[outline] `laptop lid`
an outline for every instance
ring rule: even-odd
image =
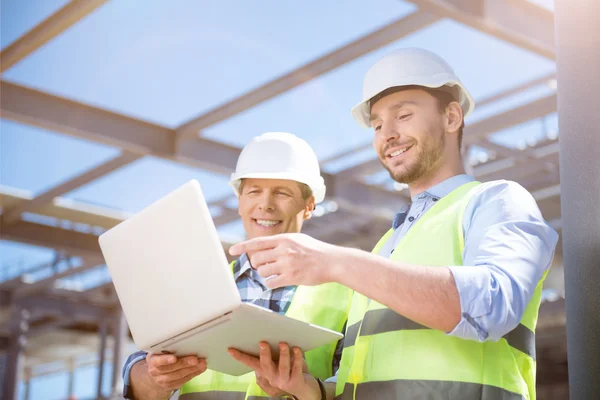
[[[199,183],[193,179],[100,236],[99,243],[135,342],[139,348],[147,348],[224,314],[238,307],[241,300],[223,249]]]

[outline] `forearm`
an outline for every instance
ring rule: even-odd
[[[327,400],[334,400],[335,396],[336,387],[336,383],[324,383],[326,391],[326,396]]]
[[[304,393],[299,393],[296,397],[300,400],[321,400],[321,391],[320,386],[315,377],[305,372],[304,376],[307,384],[306,389]],[[334,400],[335,396],[336,383],[332,383],[326,382],[324,384],[326,395],[326,400]]]
[[[163,400],[167,400],[171,395],[172,391],[163,388],[159,386],[153,381],[148,372],[147,362],[144,360],[136,363],[131,369],[130,378],[130,382],[133,393],[133,399]]]
[[[460,321],[461,311],[459,294],[450,269],[446,267],[435,267],[404,264],[392,261],[376,255],[355,249],[343,249],[332,269],[332,280],[344,285],[388,307],[398,313],[422,325],[445,332],[450,332]]]

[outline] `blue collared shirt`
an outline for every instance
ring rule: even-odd
[[[559,235],[544,220],[535,201],[529,192],[516,182],[501,180],[483,183],[477,187],[465,210],[463,218],[464,248],[462,266],[449,266],[455,280],[460,299],[462,319],[449,334],[461,338],[480,341],[496,341],[518,325],[539,281],[551,265]],[[380,255],[389,257],[398,243],[425,212],[429,210],[438,200],[462,185],[475,180],[467,175],[456,175],[413,197],[410,205],[399,212],[394,220],[394,233],[381,251]]]

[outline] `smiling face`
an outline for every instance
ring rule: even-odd
[[[440,108],[438,100],[426,91],[419,89],[407,89],[394,92],[379,99],[371,107],[371,124],[374,130],[373,144],[382,164],[388,171],[395,181],[411,185],[416,182],[426,180],[440,172],[447,164],[447,155],[453,148],[458,149],[458,141],[449,146],[446,139],[447,117],[444,112],[440,112]]]
[[[303,221],[310,218],[315,204],[313,196],[308,194],[298,182],[290,180],[262,179],[249,178],[243,180],[240,190],[238,211],[243,223],[248,239],[282,233],[297,233],[301,231]]]

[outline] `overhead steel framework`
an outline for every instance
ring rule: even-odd
[[[61,258],[79,257],[82,264],[64,269],[56,268],[49,277],[29,284],[25,274],[0,283],[0,351],[4,355],[0,365],[4,365],[4,399],[13,398],[17,379],[28,382],[37,375],[55,370],[43,366],[59,354],[40,356],[44,336],[59,334],[92,335],[96,340],[89,345],[99,354],[92,362],[101,364],[100,377],[105,360],[113,360],[115,367],[119,366],[127,343],[126,328],[112,284],[108,282],[84,292],[60,286],[61,280],[103,265],[97,241],[97,235],[128,217],[126,213],[66,199],[62,196],[107,174],[149,155],[196,167],[218,174],[231,174],[241,149],[203,137],[203,130],[320,76],[362,56],[444,19],[449,18],[549,59],[556,58],[552,12],[523,0],[411,0],[419,8],[414,12],[310,62],[236,98],[195,117],[173,129],[1,80],[0,85],[1,118],[120,148],[120,155],[38,195],[0,186],[1,238],[55,249]],[[473,174],[478,180],[513,179],[533,192],[546,219],[560,231],[562,224],[561,214],[558,137],[550,137],[522,150],[506,147],[490,140],[490,135],[557,111],[557,97],[553,94],[467,125],[464,135],[466,149],[475,145],[488,150],[490,159],[473,167]],[[333,174],[324,174],[328,191],[327,200],[336,202],[337,210],[314,219],[306,227],[306,233],[328,242],[368,249],[388,226],[394,211],[409,201],[405,192],[392,190],[384,185],[367,183],[366,177],[382,170],[374,155],[370,160]],[[73,0],[0,52],[2,73],[103,5],[105,0]],[[543,336],[543,346],[560,358],[564,336],[564,319],[556,321],[552,313],[564,314],[564,308],[548,310],[541,320],[541,326],[559,334]],[[537,86],[551,83],[556,77],[552,74],[477,100],[478,104],[492,104]],[[214,223],[220,226],[237,220],[237,210],[228,207],[231,195],[211,202],[211,208],[218,210]],[[71,359],[62,361],[61,368],[71,370],[79,365]],[[339,154],[322,161],[322,167],[345,156]],[[119,376],[115,371],[111,384],[118,387]],[[562,260],[560,248],[556,259]]]

